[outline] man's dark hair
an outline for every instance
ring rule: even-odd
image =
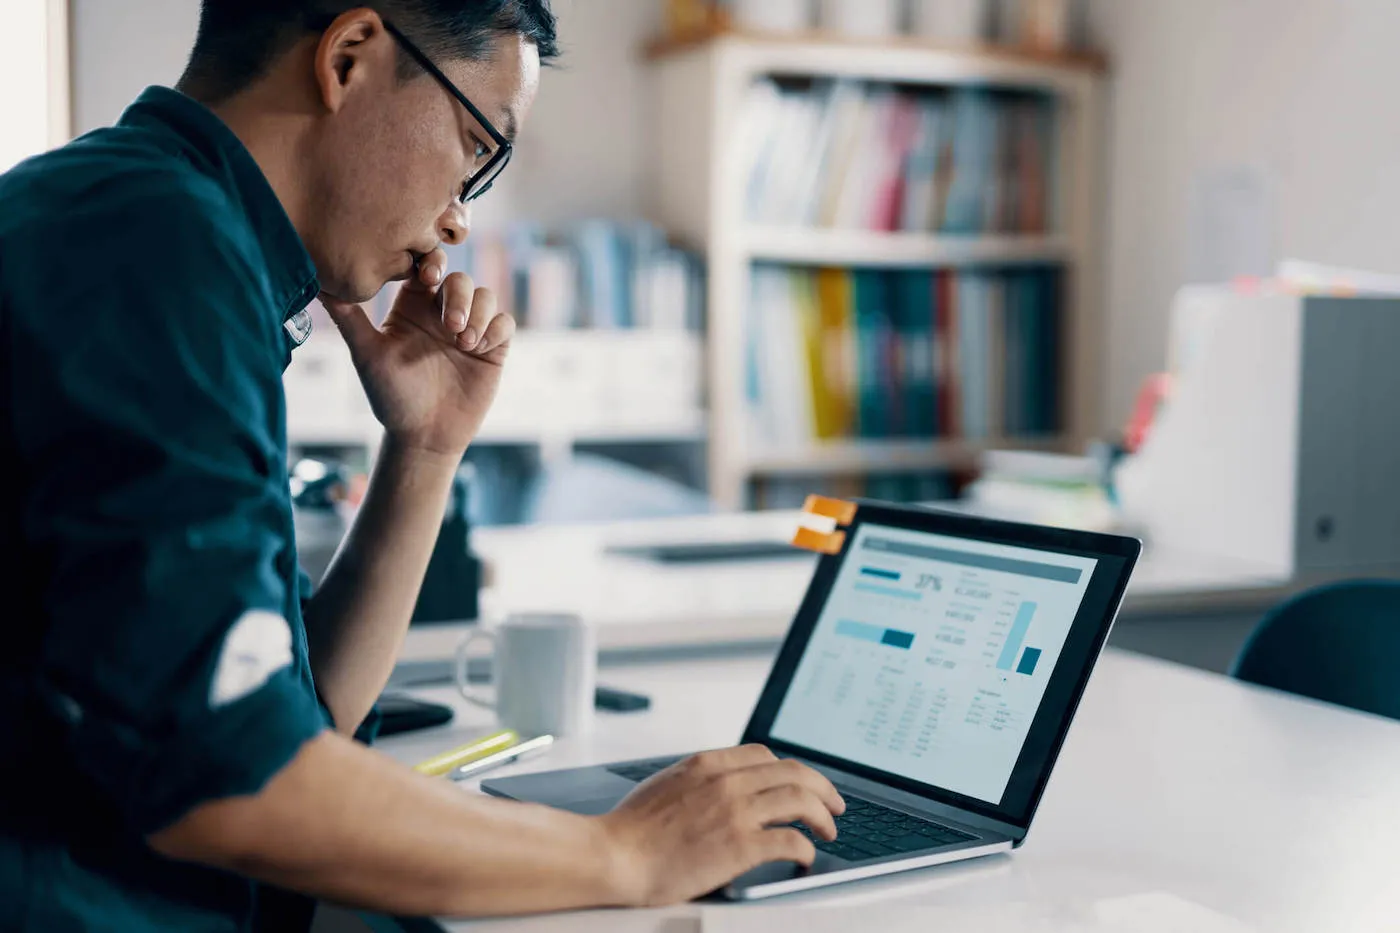
[[[179,87],[207,102],[217,103],[238,93],[263,76],[276,58],[306,36],[326,30],[339,14],[367,5],[400,28],[433,60],[481,59],[490,54],[493,40],[502,35],[517,34],[534,43],[543,63],[558,57],[556,22],[548,0],[381,0],[371,3],[348,0],[201,0],[201,14],[195,46]],[[407,79],[423,73],[401,49],[399,64],[400,76]]]

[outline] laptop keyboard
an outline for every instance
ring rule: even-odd
[[[835,820],[838,833],[837,841],[827,842],[800,824],[795,827],[811,840],[819,851],[853,862],[870,860],[922,850],[954,845],[974,840],[978,837],[932,821],[900,812],[849,794],[843,794],[847,807],[847,811]],[[676,760],[662,760],[608,767],[609,772],[640,783],[670,766]]]
[[[802,825],[796,827],[813,842],[818,850],[852,862],[857,862],[972,841],[978,837],[929,820],[903,813],[848,794],[843,794],[847,807],[846,812],[835,820],[838,833],[837,840],[827,842]]]

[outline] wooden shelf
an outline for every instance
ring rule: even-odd
[[[672,444],[703,443],[707,438],[705,413],[697,411],[686,417],[664,425],[629,425],[582,427],[577,430],[562,430],[555,434],[545,431],[506,427],[497,430],[486,427],[472,444],[483,446],[531,446],[559,439],[574,445],[603,444]]]
[[[893,472],[974,466],[981,454],[990,449],[1044,451],[1064,451],[1071,445],[1069,439],[1062,437],[1051,438],[966,440],[857,440],[822,442],[799,448],[757,452],[747,460],[747,473],[752,476],[812,476]]]
[[[864,51],[894,48],[945,54],[980,60],[988,65],[1034,65],[1095,74],[1107,72],[1109,64],[1105,54],[1089,51],[1062,51],[1000,46],[992,44],[954,45],[919,37],[906,35],[878,38],[864,38],[819,31],[807,31],[793,34],[766,32],[719,25],[687,33],[654,39],[645,46],[645,56],[652,61],[695,50],[725,40],[753,45],[798,46],[816,46]]]
[[[709,264],[705,366],[711,435],[707,450],[709,493],[724,508],[742,508],[756,478],[861,476],[971,466],[989,448],[1068,451],[1097,433],[1102,362],[1099,226],[1101,107],[1107,63],[1101,55],[987,47],[956,47],[914,37],[863,39],[818,32],[784,36],[716,25],[653,42],[648,50],[659,107],[653,170],[654,219],[680,239],[706,254]],[[754,272],[767,263],[800,267],[926,270],[1041,265],[1060,267],[1073,280],[1059,304],[1059,335],[1064,360],[1053,373],[1060,393],[1061,433],[1056,437],[791,443],[748,435],[753,402],[749,395],[749,313]],[[1055,100],[1055,119],[1049,129],[1055,159],[1042,180],[1053,208],[1053,232],[1043,235],[958,236],[768,225],[749,221],[749,153],[736,149],[751,87],[766,78],[839,80],[895,87],[903,94],[922,89],[984,89],[1028,93]]]
[[[876,232],[858,230],[746,227],[741,234],[742,249],[751,260],[827,266],[925,267],[1002,264],[1059,263],[1072,259],[1071,243],[1066,237],[1027,235],[962,236]]]
[[[576,428],[565,426],[547,429],[514,425],[495,427],[488,424],[473,442],[473,446],[533,446],[556,442],[573,445],[604,444],[679,444],[702,443],[708,438],[704,411],[695,411],[666,424],[581,425]],[[382,430],[373,417],[367,414],[361,423],[333,425],[310,425],[294,427],[289,438],[291,446],[342,447],[361,447],[377,440]]]

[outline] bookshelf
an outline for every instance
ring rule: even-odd
[[[724,508],[741,508],[751,504],[756,483],[777,476],[845,478],[969,466],[989,447],[1062,451],[1082,446],[1097,430],[1102,341],[1097,211],[1099,111],[1104,59],[1093,55],[1056,55],[984,48],[948,48],[909,38],[875,42],[822,35],[777,36],[718,28],[649,45],[656,131],[650,214],[672,234],[705,255],[709,277],[706,344],[709,415],[708,470],[711,496]],[[748,351],[754,312],[752,297],[757,271],[772,266],[960,275],[982,269],[1049,269],[1060,283],[1054,328],[1059,353],[1053,371],[1056,430],[1008,437],[995,416],[989,429],[962,437],[848,437],[789,442],[753,430]],[[827,78],[894,87],[900,92],[1023,94],[1054,103],[1045,180],[1048,218],[1039,232],[890,232],[837,224],[794,225],[755,218],[748,197],[753,154],[745,149],[746,115],[755,85],[767,80],[810,84]]]
[[[824,442],[778,450],[754,449],[747,462],[752,475],[762,477],[822,476],[831,473],[862,473],[872,471],[913,471],[930,469],[974,467],[983,450],[988,448],[1051,451],[1058,450],[1062,443],[1055,439],[1041,441],[1008,438],[981,442],[954,439],[926,441],[899,439],[871,439]]]
[[[740,251],[748,260],[818,266],[853,266],[895,268],[926,268],[942,266],[1000,264],[1061,263],[1072,257],[1071,243],[1060,236],[1008,235],[965,237],[909,233],[892,233],[824,228],[814,229],[749,226],[739,231]]]

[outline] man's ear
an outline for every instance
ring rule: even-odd
[[[313,66],[318,89],[323,105],[332,113],[338,112],[355,89],[369,82],[377,70],[396,67],[395,46],[378,13],[365,7],[343,12],[323,33],[315,51]]]

